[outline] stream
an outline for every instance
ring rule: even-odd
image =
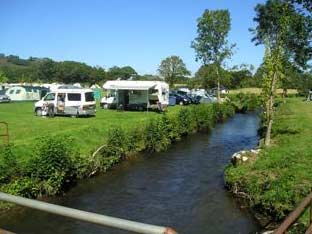
[[[259,119],[255,113],[238,114],[224,123],[217,124],[210,134],[195,134],[185,138],[170,147],[166,152],[156,153],[149,155],[134,157],[121,163],[105,174],[89,179],[81,181],[64,196],[50,199],[50,202],[87,211],[158,225],[172,227],[182,234],[253,234],[260,230],[260,226],[248,209],[241,208],[238,201],[224,188],[223,170],[230,161],[231,156],[235,151],[254,148],[258,142],[257,130],[259,126]],[[19,234],[80,234],[84,233],[93,234],[120,234],[133,233],[114,229],[106,228],[26,208],[16,207],[8,214],[0,215],[0,227]]]

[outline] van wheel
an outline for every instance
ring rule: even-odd
[[[41,108],[37,108],[36,111],[36,116],[42,116],[42,109]]]
[[[79,112],[78,111],[75,115],[71,115],[72,118],[77,118],[79,116]]]
[[[180,101],[179,104],[180,105],[182,106],[183,105],[183,101]]]

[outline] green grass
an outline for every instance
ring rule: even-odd
[[[119,112],[115,110],[103,110],[98,107],[96,117],[84,118],[76,118],[57,116],[54,118],[48,118],[38,117],[34,115],[32,102],[14,102],[16,103],[0,104],[0,121],[6,121],[9,125],[10,142],[14,144],[14,149],[21,158],[27,158],[31,157],[34,147],[36,147],[36,138],[40,138],[49,135],[69,135],[74,138],[81,155],[88,155],[103,143],[107,135],[109,129],[115,126],[120,126],[126,129],[138,127],[142,126],[149,119],[159,116],[160,114],[153,112]],[[181,107],[169,107],[169,113],[173,113]],[[0,126],[0,133],[4,131],[3,126]]]
[[[293,210],[300,201],[309,193],[312,186],[312,103],[306,102],[299,98],[290,98],[286,103],[279,106],[276,115],[273,128],[273,145],[263,150],[257,160],[237,167],[232,166],[227,169],[225,175],[226,182],[231,186],[233,190],[237,189],[247,195],[251,202],[251,205],[266,214],[271,215],[277,220],[283,219],[289,212]]]

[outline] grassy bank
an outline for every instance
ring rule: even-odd
[[[76,140],[77,148],[81,155],[88,155],[98,146],[102,144],[108,133],[108,129],[115,126],[120,126],[126,128],[142,123],[157,116],[158,114],[154,112],[145,113],[139,112],[119,112],[112,110],[103,110],[99,108],[96,117],[86,118],[57,117],[55,118],[43,118],[35,116],[33,110],[33,103],[29,102],[14,102],[16,103],[0,104],[0,117],[2,121],[6,121],[9,124],[10,140],[14,145],[14,150],[19,155],[23,155],[22,158],[28,158],[32,156],[33,150],[36,146],[36,139],[44,137],[48,135],[69,135]],[[176,111],[180,107],[170,108],[170,113]]]
[[[13,143],[10,147],[0,147],[0,190],[14,194],[30,197],[53,195],[60,193],[75,180],[90,176],[105,171],[128,156],[142,151],[149,152],[166,150],[170,145],[184,136],[198,131],[207,132],[213,127],[216,122],[221,121],[234,114],[234,106],[228,103],[220,104],[213,104],[181,107],[177,106],[169,109],[167,113],[163,114],[140,112],[121,112],[105,110],[99,110],[95,118],[77,118],[57,117],[52,119],[35,117],[31,111],[32,103],[13,103],[1,106],[1,119],[9,122],[11,138]],[[102,146],[96,155],[92,155],[95,149]]]
[[[305,102],[299,98],[289,98],[285,104],[281,104],[277,109],[276,118],[273,129],[273,145],[263,150],[255,161],[253,160],[245,164],[235,167],[230,165],[225,172],[225,179],[231,190],[235,193],[246,198],[246,199],[252,207],[270,217],[276,221],[281,221],[289,212],[293,210],[300,201],[310,192],[312,185],[312,108],[312,103]]]

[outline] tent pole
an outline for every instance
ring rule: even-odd
[[[148,111],[148,107],[149,109],[148,104],[149,100],[148,95],[149,93],[147,88],[147,113]]]

